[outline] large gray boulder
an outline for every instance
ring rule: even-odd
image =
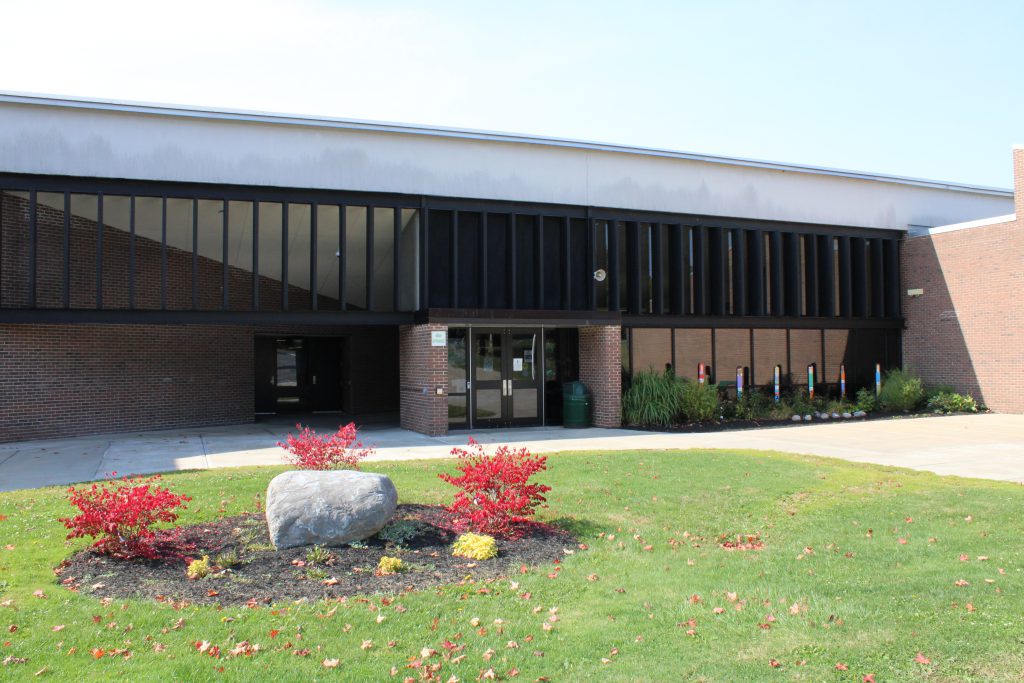
[[[381,474],[350,471],[317,471],[295,470],[278,475],[269,484],[266,497],[266,514],[271,541],[277,549],[316,544],[334,546],[364,539],[378,532],[393,517],[397,504],[397,492],[390,478]]]

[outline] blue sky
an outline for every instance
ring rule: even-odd
[[[1006,187],[1011,185],[1010,146],[1024,142],[1024,1],[695,2],[335,2],[326,0],[225,2],[185,0],[173,3],[36,1],[10,4],[3,12],[8,29],[0,43],[0,89],[327,115],[530,133],[834,167]]]

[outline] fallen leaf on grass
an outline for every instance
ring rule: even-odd
[[[847,671],[849,667],[846,664],[842,663],[838,663],[835,665],[835,669],[838,670],[843,671]]]
[[[340,660],[336,658],[331,659],[324,659],[321,665],[325,668],[335,668],[340,664]]]
[[[48,597],[44,591],[40,590],[37,590],[33,592],[33,596],[42,599],[47,599]]]
[[[368,650],[372,648],[373,646],[373,641],[371,640],[365,640],[361,642],[360,648],[363,650]]]
[[[62,624],[59,624],[61,625],[57,625],[53,626],[51,630],[54,632],[58,632],[64,629],[66,625]]]
[[[958,579],[958,580],[954,582],[954,585],[958,587],[964,587],[970,585],[969,582],[963,579]]]
[[[922,652],[918,652],[914,660],[916,663],[923,664],[930,664],[931,660],[924,656]]]

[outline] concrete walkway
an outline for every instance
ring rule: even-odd
[[[472,434],[480,442],[525,445],[535,452],[595,450],[716,448],[775,450],[926,470],[940,474],[996,479],[1024,483],[1024,415],[985,415],[827,423],[701,434],[669,434],[603,429],[526,428],[504,431],[480,431]],[[274,444],[295,428],[287,420],[234,426],[103,435],[53,440],[0,444],[0,491],[65,484],[102,478],[112,472],[140,474],[175,470],[280,464],[284,452]],[[377,446],[374,461],[448,457],[452,446],[465,444],[470,433],[461,431],[444,437],[429,437],[396,428],[368,426],[360,432],[367,443]],[[317,416],[317,431],[333,428],[327,416]]]

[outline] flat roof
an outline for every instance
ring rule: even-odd
[[[65,96],[33,93],[0,91],[0,102],[79,109],[123,112],[135,114],[259,123],[263,124],[357,130],[536,145],[688,160],[733,166],[753,167],[778,171],[842,177],[861,180],[1012,197],[1014,191],[1009,189],[809,165],[695,153],[664,149],[524,134],[413,124],[198,106]]]

